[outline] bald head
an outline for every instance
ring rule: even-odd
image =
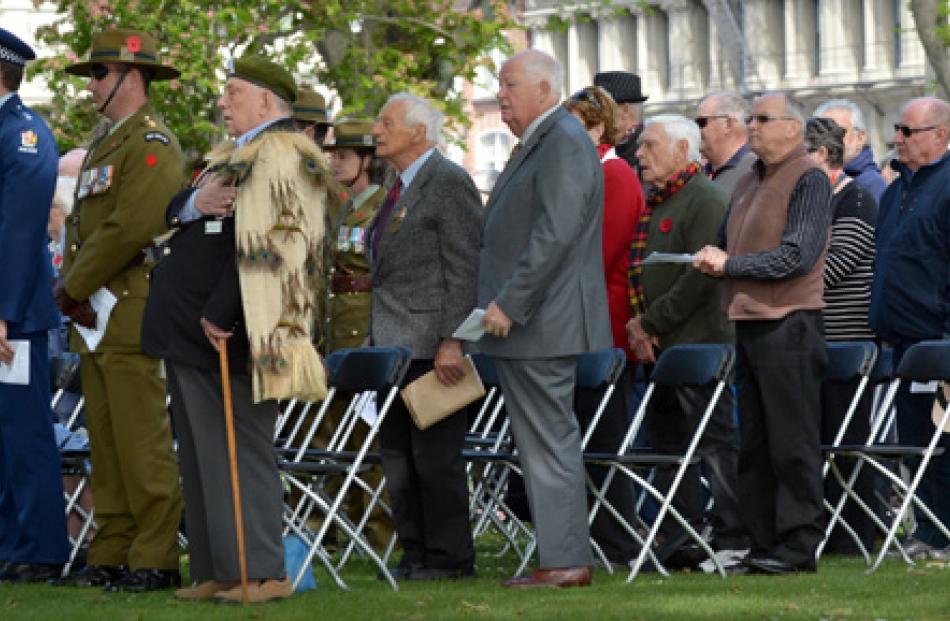
[[[59,176],[78,177],[81,169],[82,163],[86,154],[86,150],[81,148],[75,148],[60,157],[58,167]]]
[[[945,154],[950,140],[950,106],[944,100],[930,96],[912,99],[903,107],[894,136],[895,147],[900,161],[913,170],[934,162]]]

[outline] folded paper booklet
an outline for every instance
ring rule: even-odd
[[[457,384],[450,386],[445,385],[437,378],[434,370],[418,378],[403,389],[400,393],[416,425],[420,430],[424,430],[485,395],[486,391],[470,356],[466,356],[464,365],[465,371],[463,379]]]

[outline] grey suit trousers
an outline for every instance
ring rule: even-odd
[[[240,580],[220,375],[185,365],[166,363],[168,386],[172,400],[172,420],[178,442],[190,559],[191,577],[195,582]],[[278,409],[274,401],[252,404],[250,377],[232,374],[231,381],[248,576],[250,580],[280,579],[285,576],[282,537],[282,489],[273,449],[273,433]]]
[[[494,359],[524,474],[525,488],[538,542],[539,568],[546,569],[592,565],[584,469],[579,426],[573,410],[576,362],[572,356],[544,359]]]

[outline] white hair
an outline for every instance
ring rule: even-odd
[[[714,101],[714,109],[716,114],[726,115],[736,120],[743,128],[746,124],[745,118],[749,113],[749,108],[747,102],[740,94],[733,91],[720,91],[709,94],[701,102]]]
[[[845,110],[850,114],[852,127],[856,130],[861,131],[866,131],[866,127],[863,113],[860,107],[852,101],[845,99],[833,99],[824,102],[817,107],[813,116],[822,116],[830,110],[841,109]]]
[[[71,214],[74,202],[74,195],[77,183],[77,177],[60,175],[57,178],[54,195],[54,202],[58,202],[62,205],[67,216]]]
[[[546,81],[555,97],[559,100],[563,91],[564,77],[564,70],[561,64],[552,56],[544,51],[532,48],[519,53],[507,61],[517,60],[521,62],[524,72],[539,82]]]
[[[687,157],[690,162],[699,162],[701,158],[699,150],[700,140],[700,129],[694,121],[684,116],[671,114],[665,114],[647,118],[644,123],[644,129],[655,123],[662,125],[670,140],[669,149],[672,151],[678,141],[683,140],[687,141]]]
[[[423,124],[426,129],[426,139],[431,142],[438,143],[440,139],[443,122],[443,114],[433,106],[429,100],[406,92],[401,92],[390,96],[384,107],[399,101],[405,102],[405,115],[404,120],[407,125]]]

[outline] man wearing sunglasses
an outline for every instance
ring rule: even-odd
[[[950,158],[947,151],[950,140],[950,105],[936,97],[924,97],[907,102],[894,129],[894,141],[898,156],[896,167],[901,174],[886,190],[881,200],[876,231],[876,251],[869,317],[871,326],[881,339],[892,346],[896,364],[911,345],[924,340],[950,338],[950,199],[947,188],[950,184]],[[903,384],[896,398],[898,435],[902,444],[925,445],[933,430],[930,413],[935,399],[934,391],[915,392]],[[950,524],[950,451],[934,457],[926,470],[917,494],[944,525]],[[912,556],[945,559],[950,557],[950,543],[926,515],[918,514],[912,541],[903,545]],[[943,433],[938,446],[950,450],[950,439]]]
[[[710,179],[725,191],[727,198],[731,196],[739,179],[750,170],[756,158],[747,144],[748,130],[745,123],[748,107],[744,99],[738,93],[726,91],[709,94],[700,102],[694,119],[701,132],[700,154],[707,160],[706,173]]]
[[[151,81],[174,79],[180,72],[158,61],[156,41],[145,32],[117,28],[95,34],[87,60],[68,66],[66,72],[86,78],[93,106],[106,121],[90,145],[79,176],[73,213],[68,219],[62,283],[56,288],[56,298],[62,312],[72,318],[70,349],[79,354],[93,469],[92,484],[98,530],[88,552],[88,566],[63,581],[67,584],[137,592],[180,586],[177,537],[182,505],[160,361],[141,352],[140,337],[143,309],[149,290],[150,265],[144,250],[165,231],[164,208],[184,183],[184,161],[177,140],[149,106],[149,85]],[[102,311],[104,334],[98,343],[87,342],[76,327],[96,327],[97,316],[90,303],[90,296],[113,296],[116,301],[110,313]]]
[[[694,266],[707,274],[725,278],[723,304],[729,319],[735,321],[737,358],[736,379],[740,420],[739,494],[742,515],[753,546],[744,563],[751,573],[780,574],[816,571],[816,548],[825,535],[820,444],[820,387],[827,360],[822,319],[824,258],[828,243],[831,218],[831,187],[827,177],[809,158],[803,143],[803,115],[783,93],[766,93],[755,100],[752,113],[747,119],[750,147],[760,159],[737,184],[718,247],[707,246],[695,255]]]

